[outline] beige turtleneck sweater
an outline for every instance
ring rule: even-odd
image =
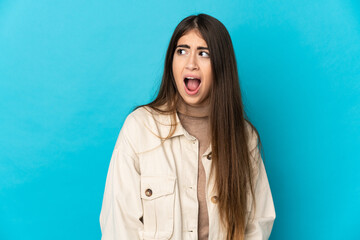
[[[206,194],[205,190],[206,186],[206,177],[204,168],[201,160],[202,154],[206,151],[210,144],[210,138],[211,140],[209,125],[209,106],[194,107],[188,105],[184,102],[180,101],[178,105],[178,115],[182,125],[188,133],[197,138],[199,142],[198,161],[198,174],[197,193],[199,205],[198,226],[198,240],[207,240],[209,231],[209,223],[207,207],[206,198]]]

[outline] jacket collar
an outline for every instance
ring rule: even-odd
[[[196,138],[188,133],[181,123],[180,118],[179,120],[178,112],[176,112],[176,125],[177,123],[175,131],[172,137],[180,136],[183,135],[190,140],[196,140]]]
[[[172,116],[167,114],[160,114],[153,110],[149,110],[151,111],[156,122],[161,136],[161,138],[166,138],[170,132],[172,123]],[[185,129],[181,123],[177,112],[176,111],[175,118],[175,126],[175,130],[171,137],[169,138],[172,138],[184,135],[186,137],[190,140],[195,140],[196,138],[190,135]]]
[[[171,129],[171,120],[172,116],[170,115],[164,114],[160,114],[154,110],[150,110],[153,114],[153,116],[155,120],[158,124],[157,123],[158,129],[160,134],[163,139],[167,137]],[[186,131],[186,130],[181,123],[180,119],[177,112],[176,111],[175,117],[175,121],[176,127],[174,132],[170,139],[181,136],[185,136],[189,141],[193,141],[197,139]],[[203,155],[207,155],[212,151],[211,144],[210,144],[209,148],[205,151]]]
[[[149,107],[145,106],[145,110],[151,114],[153,119],[154,119],[157,128],[161,138],[166,138],[170,132],[171,128],[171,125],[174,124],[172,121],[172,115],[170,114],[162,114],[153,109]],[[177,112],[176,111],[175,117],[175,126],[175,130],[173,134],[169,139],[183,135],[190,140],[196,140],[196,138],[190,135],[182,125]],[[160,109],[165,109],[162,107],[160,107]]]

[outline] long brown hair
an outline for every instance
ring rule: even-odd
[[[157,96],[154,101],[146,105],[159,112],[172,115],[173,123],[175,119],[177,100],[181,97],[177,90],[172,70],[173,55],[179,38],[192,29],[198,29],[208,46],[213,74],[213,84],[211,92],[210,124],[212,152],[212,165],[211,174],[215,175],[215,186],[218,197],[218,205],[221,220],[227,230],[226,240],[244,239],[249,197],[253,199],[253,205],[255,209],[253,178],[253,169],[250,157],[250,150],[248,144],[249,133],[246,125],[250,125],[258,136],[256,129],[246,120],[241,95],[236,61],[232,43],[230,36],[224,25],[216,19],[206,14],[199,14],[190,16],[182,20],[175,29],[170,41],[166,54],[164,70],[161,85]],[[174,132],[170,130],[169,137]],[[165,110],[161,107],[167,106]]]

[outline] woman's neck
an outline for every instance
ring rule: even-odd
[[[192,106],[188,104],[180,97],[180,98],[177,105],[177,111],[182,114],[193,117],[208,117],[210,113],[210,104],[203,105],[197,106]]]

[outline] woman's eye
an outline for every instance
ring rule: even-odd
[[[177,52],[179,55],[182,55],[186,53],[187,52],[183,49],[178,49]]]
[[[209,53],[203,51],[199,53],[201,54],[200,55],[203,57],[209,57]]]

